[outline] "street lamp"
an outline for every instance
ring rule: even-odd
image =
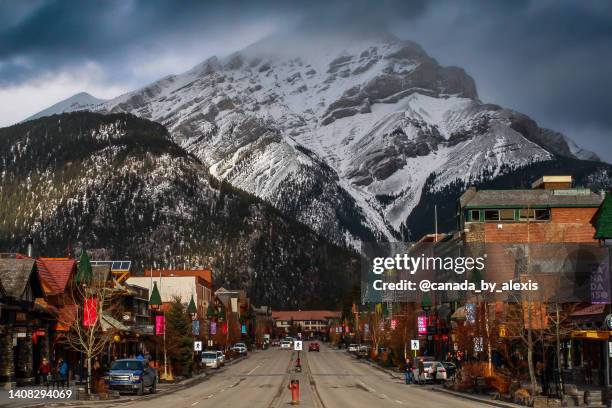
[[[429,313],[433,305],[428,293],[424,293],[421,303],[421,307],[425,313],[427,332],[426,337],[427,335],[426,348],[426,355],[429,355],[431,346],[430,342],[431,334],[430,326],[429,321]]]
[[[160,293],[157,287],[157,282],[155,281],[152,283],[154,284],[149,301],[149,307],[153,313],[154,329],[154,335],[160,335],[157,332],[158,327],[157,322],[157,314],[160,310],[162,305],[162,301]],[[162,315],[163,321],[163,342],[164,364],[164,378],[167,378],[167,360],[165,328],[165,317],[166,316]],[[157,349],[156,351],[156,360],[157,358]]]

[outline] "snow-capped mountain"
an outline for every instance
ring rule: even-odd
[[[214,175],[271,203],[285,213],[305,223],[332,241],[356,245],[360,240],[394,239],[413,226],[405,224],[421,199],[428,179],[435,176],[436,184],[426,186],[430,190],[441,190],[452,184],[490,180],[520,168],[561,157],[596,160],[596,154],[584,150],[559,133],[538,127],[527,115],[479,101],[475,81],[460,68],[441,66],[417,44],[388,35],[326,35],[319,38],[299,35],[267,38],[241,51],[221,59],[213,57],[182,74],[168,76],[148,86],[92,107],[96,111],[108,113],[126,112],[165,124],[176,142],[203,161]]]
[[[57,103],[48,108],[37,113],[25,119],[25,121],[33,120],[38,118],[67,112],[82,111],[93,111],[99,108],[97,107],[107,100],[97,98],[85,92],[81,92],[71,97]]]

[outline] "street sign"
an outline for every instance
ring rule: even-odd
[[[419,340],[417,339],[412,339],[411,342],[411,350],[413,350],[414,351],[419,350],[420,346]]]
[[[202,341],[194,341],[194,351],[202,351]]]
[[[302,351],[302,341],[300,340],[295,340],[294,343],[294,350],[297,351]]]

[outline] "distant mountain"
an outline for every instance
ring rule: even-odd
[[[267,304],[279,308],[337,307],[342,296],[358,276],[358,257],[353,253],[330,244],[307,227],[284,215],[265,202],[212,177],[199,159],[176,144],[162,125],[127,114],[104,115],[80,112],[42,118],[0,129],[0,252],[24,249],[26,238],[33,237],[37,253],[46,256],[61,256],[85,247],[98,259],[133,259],[135,273],[149,267],[213,267],[215,285],[246,289],[256,304]]]
[[[106,102],[106,100],[97,98],[85,92],[81,92],[55,104],[50,107],[35,114],[25,119],[27,121],[47,116],[69,112],[82,111],[88,110],[89,111],[96,111],[102,103]]]
[[[442,67],[417,44],[385,34],[335,35],[326,34],[319,36],[286,35],[267,38],[223,59],[211,58],[180,75],[171,75],[143,88],[115,98],[92,109],[104,113],[126,112],[164,124],[178,144],[201,160],[213,175],[270,203],[287,215],[304,223],[334,243],[358,247],[360,241],[416,238],[425,228],[425,215],[420,204],[423,197],[436,197],[435,193],[450,186],[484,183],[542,162],[556,162],[562,158],[591,160],[596,170],[598,156],[581,148],[562,134],[540,127],[527,115],[480,101],[474,80],[459,67]]]

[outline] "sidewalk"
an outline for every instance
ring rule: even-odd
[[[485,395],[471,394],[449,390],[441,386],[432,384],[427,388],[427,386],[419,386],[421,387],[437,392],[442,392],[447,394],[485,404],[502,408],[515,408],[524,407],[523,405],[502,401],[492,399],[490,396]],[[358,359],[353,356],[354,359],[386,373],[395,379],[405,380],[404,374],[401,372],[395,371],[391,369],[383,367],[367,359]]]
[[[213,373],[209,370],[202,373],[175,383],[158,383],[156,394],[146,394],[142,396],[130,395],[122,395],[119,399],[97,400],[77,400],[73,398],[76,392],[75,385],[69,388],[73,391],[73,397],[70,399],[37,400],[29,399],[24,400],[14,399],[9,399],[8,389],[0,391],[0,408],[44,408],[52,405],[58,407],[87,405],[85,406],[108,405],[112,405],[125,403],[137,400],[146,400],[156,398],[157,396],[170,394],[191,386],[208,379]],[[243,360],[248,357],[240,357],[226,362],[225,366],[230,366]],[[30,389],[46,389],[46,387],[26,387]]]

